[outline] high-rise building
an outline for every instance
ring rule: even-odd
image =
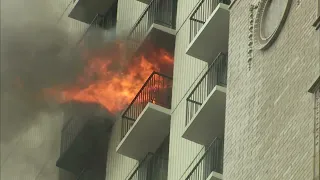
[[[104,119],[97,115],[86,119],[87,115],[78,114],[79,118],[73,116],[64,124],[61,136],[61,145],[54,146],[62,152],[57,159],[56,166],[80,180],[249,180],[319,180],[320,166],[319,144],[320,125],[320,0],[314,0],[117,0],[88,2],[84,0],[77,0],[68,13],[70,18],[86,23],[108,30],[116,26],[116,34],[125,37],[128,50],[125,56],[130,57],[140,53],[147,53],[150,46],[163,49],[174,56],[173,72],[153,72],[125,110],[113,122],[114,117]],[[43,173],[43,179],[57,179],[58,176],[47,176]],[[1,169],[9,162],[1,161]],[[87,42],[84,35],[84,44],[90,43],[90,37]],[[3,177],[15,177],[11,173]],[[41,179],[33,175],[36,180]],[[19,179],[24,179],[22,174]]]
[[[163,1],[152,0],[144,4],[137,1],[118,1],[118,32],[136,28],[145,36],[161,36],[151,31],[161,30],[166,36],[175,35],[172,99],[169,113],[163,109],[162,115],[152,111],[148,112],[148,107],[136,117],[131,128],[123,139],[121,132],[123,122],[117,121],[112,132],[108,154],[106,179],[149,179],[160,179],[177,180],[181,179],[190,180],[221,179],[229,180],[242,179],[257,179],[261,180],[278,179],[319,179],[319,101],[315,97],[319,88],[320,62],[319,5],[319,1],[309,1],[287,0],[271,1],[267,0],[255,1],[235,0],[231,2],[222,0],[178,1],[171,0]],[[167,135],[169,138],[169,153],[165,156],[166,161],[156,161],[153,167],[156,172],[164,172],[162,176],[152,170],[145,169],[153,160],[142,161],[144,156],[151,151],[158,160],[156,151]],[[138,20],[131,23],[122,23],[121,19],[127,19],[130,9],[137,6],[146,6],[145,10],[141,12]],[[167,5],[157,12],[167,12],[158,16],[152,10],[161,8],[161,4],[177,3],[176,12],[168,13],[176,10]],[[150,25],[142,21],[143,19],[154,20]],[[176,15],[175,20],[171,20],[171,14]],[[146,171],[151,173],[142,177]]]

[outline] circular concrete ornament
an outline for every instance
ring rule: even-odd
[[[284,24],[289,13],[292,2],[292,0],[261,0],[257,10],[257,12],[254,23],[254,48],[262,50],[266,49],[272,45],[272,44],[278,36]]]

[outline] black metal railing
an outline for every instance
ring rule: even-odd
[[[167,179],[168,167],[168,158],[157,155],[152,153],[148,153],[146,157],[140,162],[137,163],[137,164],[127,177],[126,180],[165,180]]]
[[[90,41],[91,36],[93,36],[95,34],[97,29],[101,27],[100,26],[104,18],[103,15],[99,14],[96,14],[96,15],[90,24],[88,28],[87,28],[82,36],[78,42],[77,45],[81,43],[88,43],[88,41]]]
[[[152,24],[155,23],[170,28],[175,29],[176,14],[177,4],[177,0],[152,0],[143,12],[137,21],[129,32],[127,39],[129,43],[131,50],[135,50],[137,47],[142,41],[143,40]]]
[[[115,27],[117,22],[117,1],[115,1],[115,3],[111,6],[109,11],[106,13],[102,15],[103,14],[96,14],[96,15],[85,32],[80,39],[78,43],[78,44],[82,43],[89,44],[91,40],[94,41],[96,40],[95,37],[101,35],[98,33],[103,31],[101,30],[108,30]],[[111,31],[114,33],[115,33],[115,31]],[[98,37],[96,38],[100,38],[102,37]]]
[[[202,156],[201,157],[194,166],[189,166],[189,168],[193,167],[190,171],[190,172],[185,179],[186,180],[206,180],[211,173],[212,172],[216,172],[222,174],[223,172],[223,153],[224,151],[223,140],[219,138],[215,138],[211,144],[207,147],[201,150],[203,150],[204,151]]]
[[[124,137],[140,114],[148,103],[153,103],[169,109],[171,108],[172,83],[172,78],[165,75],[157,72],[153,72],[149,77],[137,94],[130,104],[127,108],[122,115],[122,124],[121,139]]]
[[[188,124],[192,118],[198,111],[201,106],[208,96],[212,91],[216,85],[223,86],[221,87],[226,87],[227,85],[227,65],[228,61],[227,59],[227,55],[220,53],[208,68],[208,69],[196,85],[187,98],[186,111],[186,120],[185,125],[189,125]]]
[[[220,3],[230,5],[231,1],[232,0],[201,0],[196,8],[190,17],[190,31],[189,42],[191,42],[201,28],[205,23],[209,17]],[[216,25],[219,26],[219,24]]]
[[[82,130],[86,124],[92,116],[92,114],[89,114],[89,115],[81,117],[82,118],[78,117],[72,116],[65,124],[62,130],[61,135],[61,141],[60,154],[62,155],[64,152],[68,150],[70,146],[78,135]]]
[[[103,15],[102,16],[100,21],[99,26],[100,27],[104,29],[105,29],[109,30],[107,29],[114,28],[116,26],[117,20],[117,12],[118,4],[118,0],[116,0],[107,12]]]

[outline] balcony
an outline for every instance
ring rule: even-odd
[[[196,85],[187,98],[186,113],[185,129],[182,137],[189,140],[202,145],[206,145],[211,142],[214,137],[223,137],[224,133],[225,113],[226,95],[227,73],[227,56],[222,53],[220,53],[216,59],[212,63],[208,68],[208,69]]]
[[[82,45],[86,48],[88,49],[98,47],[100,47],[107,42],[114,40],[116,36],[116,32],[113,28],[116,26],[117,18],[117,10],[118,9],[114,8],[107,13],[103,15],[99,14],[96,14],[89,26],[77,44],[77,45],[81,44]]]
[[[61,139],[60,156],[56,163],[56,166],[65,170],[71,172],[75,175],[80,175],[83,169],[105,167],[106,155],[109,135],[111,128],[113,125],[113,118],[110,116],[108,117],[104,115],[98,114],[97,111],[89,111],[95,108],[100,108],[95,104],[89,104],[73,103],[69,106],[72,107],[73,111],[70,116],[71,117],[65,124],[62,130],[61,134]],[[68,110],[69,113],[72,110]]]
[[[190,28],[189,45],[187,48],[186,53],[189,55],[207,62],[211,61],[215,57],[221,52],[227,53],[228,49],[229,25],[229,13],[228,6],[231,1],[229,0],[201,0],[197,7],[190,17]]]
[[[122,122],[121,141],[116,149],[117,152],[128,157],[138,160],[140,160],[146,156],[148,152],[154,153],[164,140],[169,133],[170,127],[170,112],[171,104],[172,82],[172,78],[162,74],[155,72],[150,75],[150,76],[138,93],[131,103],[122,115]]]
[[[142,52],[150,46],[150,45],[165,49],[168,52],[173,53],[175,45],[175,25],[177,4],[177,0],[152,0],[141,15],[130,31],[127,38],[128,46],[128,56],[132,56],[136,53]]]
[[[199,153],[197,157],[193,160],[191,164],[180,179],[187,180],[222,180],[223,166],[223,154],[224,150],[223,145],[223,140],[219,139],[220,138],[215,138],[210,144],[208,147],[204,147]],[[195,163],[194,165],[192,164]],[[188,169],[191,168],[193,169]]]
[[[69,17],[85,23],[90,24],[96,15],[97,14],[105,14],[110,10],[114,12],[115,11],[116,13],[117,9],[117,4],[118,0],[72,0],[74,8],[70,11]]]
[[[149,153],[141,160],[143,161],[139,161],[129,174],[126,179],[127,180],[163,180],[167,179],[168,171],[168,165],[169,145],[169,136],[167,136],[155,153]]]
[[[132,172],[127,176],[126,180],[159,180],[157,179],[165,180],[167,179],[168,165],[168,158],[158,155],[152,153],[148,153],[147,155],[142,161],[138,162]]]

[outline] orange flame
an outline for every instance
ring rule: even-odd
[[[78,79],[76,83],[72,85],[62,85],[55,87],[44,89],[44,94],[48,97],[54,97],[59,103],[63,103],[71,101],[75,101],[101,104],[105,108],[112,112],[116,112],[120,111],[131,102],[144,83],[153,71],[161,71],[166,70],[172,73],[173,61],[173,57],[163,49],[161,49],[154,51],[148,55],[143,55],[133,58],[133,60],[129,62],[120,57],[122,53],[123,44],[119,44],[113,53],[106,55],[101,55],[90,57],[89,53],[85,51],[85,56],[89,59],[82,75],[78,77]],[[118,70],[114,70],[114,65],[119,66]]]

